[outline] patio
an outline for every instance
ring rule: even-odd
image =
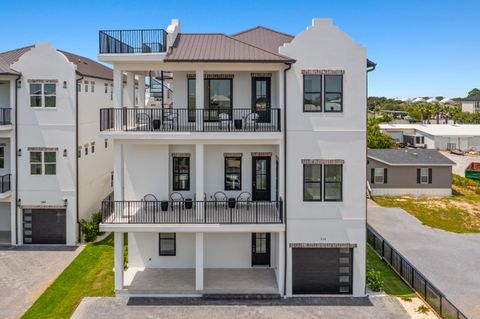
[[[187,268],[183,269],[179,268],[172,269],[162,268],[148,268],[143,270],[133,269],[128,269],[125,273],[125,292],[129,295],[160,295],[164,294],[191,295],[218,294],[278,294],[278,288],[275,276],[275,270],[268,268],[204,268],[204,290],[195,290],[195,269],[191,268]]]

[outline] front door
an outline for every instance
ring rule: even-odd
[[[252,77],[252,107],[253,111],[259,113],[258,122],[263,123],[270,122],[271,94],[271,82],[270,77]]]
[[[270,171],[271,157],[252,157],[252,166],[253,170],[252,179],[252,200],[257,201],[270,201],[271,197],[271,176]]]
[[[252,233],[252,266],[270,266],[270,233]]]

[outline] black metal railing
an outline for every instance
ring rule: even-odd
[[[275,201],[195,201],[189,199],[182,201],[113,201],[107,200],[102,202],[102,223],[107,224],[283,224],[283,200]]]
[[[11,119],[11,108],[0,108],[0,125],[8,125],[12,124]]]
[[[468,319],[455,305],[446,298],[446,296],[437,288],[419,271],[404,257],[387,241],[382,237],[369,225],[367,225],[367,242],[394,271],[433,308],[442,318],[449,319]]]
[[[0,193],[4,193],[10,191],[11,189],[11,174],[5,174],[7,175],[0,176]]]
[[[166,31],[162,29],[149,29],[145,30],[105,30],[99,31],[99,54],[113,54],[136,53],[160,53],[166,51]]]
[[[276,132],[281,131],[281,110],[277,108],[268,109],[260,111],[244,108],[189,109],[169,108],[106,108],[100,110],[100,131],[161,132],[161,131],[172,132]]]

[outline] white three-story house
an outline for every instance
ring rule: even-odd
[[[99,59],[114,66],[113,108],[102,109],[100,115],[101,137],[114,141],[114,200],[103,201],[101,230],[115,232],[115,288],[117,292],[130,295],[174,295],[193,296],[213,294],[264,294],[276,296],[331,294],[365,296],[366,150],[366,111],[367,71],[375,66],[367,60],[366,49],[332,24],[331,19],[315,19],[306,31],[294,36],[259,26],[230,36],[220,33],[181,33],[179,20],[173,20],[166,30],[111,30],[99,32]],[[154,81],[161,87],[162,103],[145,107],[145,85]],[[124,239],[128,237],[128,265],[124,265]],[[126,89],[122,90],[122,77],[127,78]],[[167,91],[172,102],[164,102]]]

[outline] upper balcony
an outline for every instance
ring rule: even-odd
[[[8,108],[0,107],[0,131],[12,130],[11,112],[11,108]]]
[[[105,30],[99,31],[99,54],[123,54],[146,53],[162,53],[166,52],[166,41],[167,35],[165,29],[147,29],[143,30]]]

